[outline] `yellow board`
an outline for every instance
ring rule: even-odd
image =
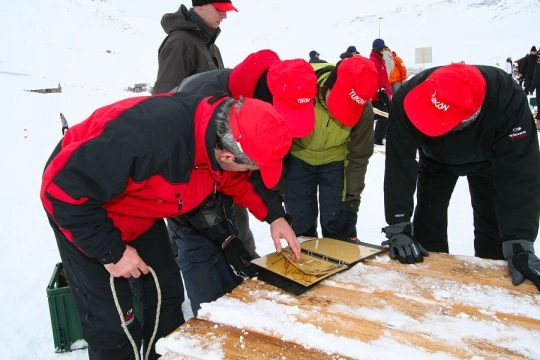
[[[299,295],[315,284],[330,276],[347,269],[355,263],[384,251],[382,247],[364,243],[353,243],[345,241],[327,238],[315,238],[299,237],[302,252],[298,261],[292,260],[292,255],[289,248],[283,249],[281,253],[272,253],[251,261],[260,268],[258,275],[259,279]]]
[[[302,251],[311,254],[333,261],[344,264],[349,266],[361,260],[381,252],[382,248],[366,244],[355,244],[345,241],[328,238],[312,238],[300,237]]]

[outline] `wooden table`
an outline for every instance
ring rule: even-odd
[[[404,265],[384,255],[370,259],[328,279],[300,296],[295,296],[255,279],[248,279],[231,293],[209,304],[204,304],[197,319],[191,319],[168,336],[159,340],[157,348],[162,360],[180,359],[390,359],[398,357],[404,359],[472,359],[540,359],[540,293],[529,280],[517,287],[512,285],[505,262],[488,260],[471,257],[431,253],[422,264]]]

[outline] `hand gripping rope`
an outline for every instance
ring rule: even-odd
[[[110,285],[116,307],[121,321],[121,325],[132,346],[135,356],[135,360],[140,360],[140,354],[137,346],[133,338],[130,333],[124,318],[122,310],[120,306],[114,283],[114,278],[111,274],[110,279]],[[156,286],[157,298],[157,303],[156,316],[154,330],[147,348],[146,354],[144,359],[148,360],[151,351],[152,345],[155,339],[159,323],[160,312],[161,306],[161,291],[158,279],[156,274],[154,270],[149,266],[149,270],[153,277]]]

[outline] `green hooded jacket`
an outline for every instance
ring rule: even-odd
[[[313,166],[326,164],[336,161],[345,161],[345,184],[343,197],[344,205],[347,209],[354,212],[358,211],[361,193],[365,186],[365,176],[369,159],[373,153],[374,141],[374,116],[371,102],[366,106],[359,122],[354,127],[347,127],[330,115],[324,103],[325,94],[324,85],[334,65],[321,63],[311,64],[318,75],[318,95],[315,101],[315,127],[312,133],[306,137],[292,140],[291,155]]]

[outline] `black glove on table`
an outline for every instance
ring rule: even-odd
[[[509,271],[512,278],[513,285],[519,285],[527,278],[533,282],[540,292],[540,260],[534,253],[534,247],[533,242],[526,240],[511,240],[503,242],[503,253],[504,257],[508,262]]]
[[[388,240],[381,242],[382,247],[383,246],[389,245],[389,256],[393,259],[399,259],[400,263],[407,264],[412,264],[418,262],[422,262],[424,256],[429,256],[428,251],[423,248],[413,237],[412,232],[412,224],[409,222],[403,222],[387,226],[381,230],[385,233]]]

